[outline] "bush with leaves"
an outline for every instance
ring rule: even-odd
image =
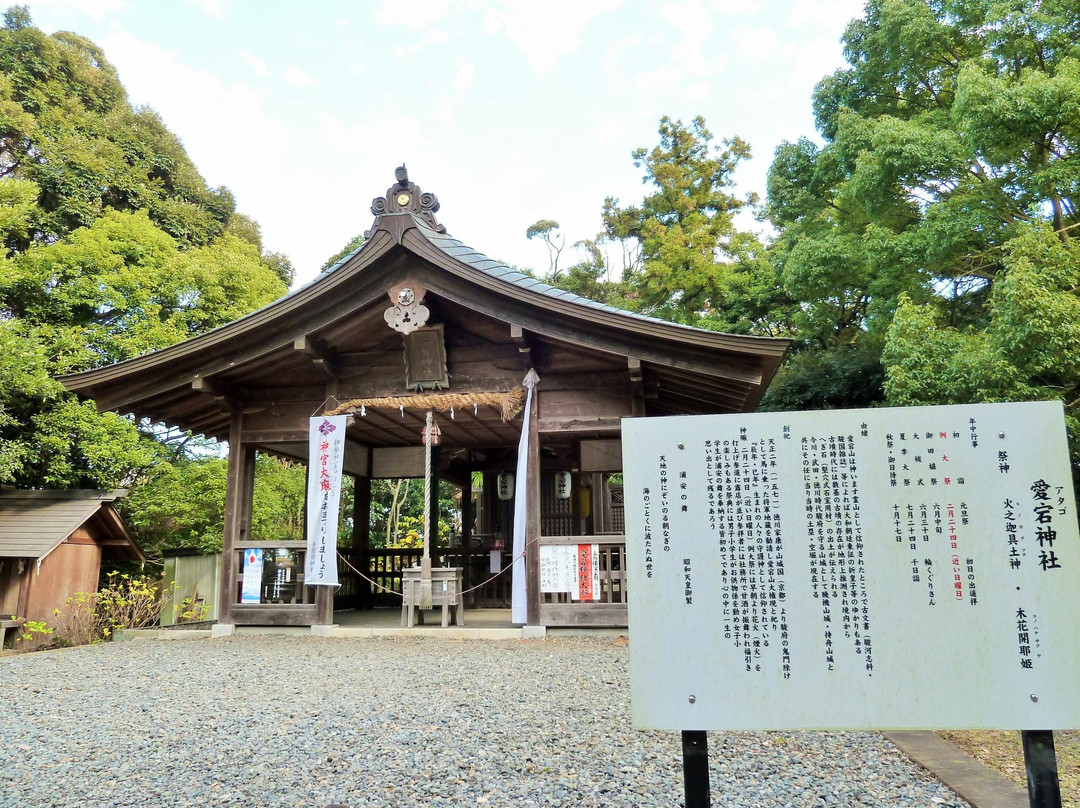
[[[106,577],[105,585],[96,593],[79,592],[67,598],[64,610],[54,609],[54,625],[57,638],[63,645],[78,645],[94,643],[110,639],[117,629],[142,628],[158,624],[163,603],[159,581],[145,576],[135,576],[111,572]]]

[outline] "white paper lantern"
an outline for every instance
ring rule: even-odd
[[[570,498],[572,486],[572,476],[570,471],[564,470],[555,473],[555,495],[557,499],[566,500]]]
[[[513,473],[504,471],[499,473],[497,477],[497,486],[496,484],[498,498],[503,501],[507,501],[513,499],[514,493],[514,485],[515,481]]]

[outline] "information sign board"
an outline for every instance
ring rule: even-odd
[[[1080,726],[1080,688],[1075,686],[1080,650],[1080,546],[1061,406],[1048,402],[818,412],[624,419],[623,442],[633,725],[639,728],[678,730],[759,729],[1074,728]]]
[[[573,545],[540,546],[540,590],[544,593],[569,593],[574,601],[598,601],[600,596],[599,573],[599,546],[594,544],[577,544]]]

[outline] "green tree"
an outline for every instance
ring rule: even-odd
[[[112,414],[99,415],[91,404],[78,402],[54,380],[55,375],[125,359],[166,346],[239,317],[283,294],[291,266],[283,256],[261,255],[257,224],[237,213],[229,191],[209,188],[175,137],[151,110],[131,108],[115,70],[97,45],[68,31],[47,36],[33,26],[24,6],[7,12],[0,34],[0,234],[4,247],[0,268],[0,483],[52,487],[135,487],[184,457],[163,442],[161,429]]]
[[[76,34],[62,31],[48,36],[33,26],[26,7],[9,8],[0,35],[0,177],[30,181],[36,185],[39,214],[33,221],[33,229],[23,233],[8,233],[7,248],[21,251],[36,243],[48,243],[78,228],[87,226],[110,210],[145,210],[154,223],[184,246],[205,246],[223,233],[235,211],[235,200],[227,188],[209,188],[177,139],[150,108],[132,108],[117,73],[99,46]]]
[[[548,283],[586,298],[600,302],[616,304],[620,294],[625,291],[622,286],[608,281],[609,267],[605,256],[600,246],[596,241],[587,239],[576,242],[572,245],[583,257],[557,276],[553,271],[543,279]]]
[[[295,276],[295,270],[290,259],[286,255],[281,253],[264,251],[260,225],[246,215],[234,212],[229,219],[226,229],[226,233],[251,244],[261,253],[261,260],[288,288],[293,283]]]
[[[361,233],[355,235],[337,252],[328,259],[321,268],[320,272],[326,272],[344,258],[358,249],[362,246],[365,240],[363,234]]]
[[[731,193],[733,171],[751,154],[747,143],[736,137],[713,146],[713,136],[700,116],[688,124],[664,116],[659,125],[660,144],[650,150],[639,148],[633,152],[634,166],[645,170],[643,181],[654,187],[639,205],[620,206],[618,199],[606,198],[602,212],[606,238],[627,246],[624,279],[633,291],[628,301],[641,311],[681,323],[739,332],[756,332],[761,325],[744,305],[743,294],[748,287],[774,288],[760,280],[760,274],[770,270],[761,259],[765,250],[755,235],[737,229],[734,216],[754,204],[754,196],[740,198]]]
[[[283,294],[285,286],[261,261],[255,246],[228,235],[205,247],[179,253],[175,240],[153,225],[145,212],[123,213],[113,211],[51,245],[37,247],[10,259],[4,278],[0,282],[0,310],[51,337],[55,372],[68,372],[126,359],[166,346],[229,321]]]
[[[766,213],[779,232],[772,256],[783,290],[800,304],[794,319],[801,349],[850,358],[839,377],[850,379],[850,392],[824,398],[849,402],[882,400],[885,368],[874,368],[901,300],[908,306],[930,306],[927,316],[942,326],[977,332],[987,328],[995,286],[1006,273],[1012,243],[1036,223],[1048,222],[1063,243],[1080,220],[1072,200],[1079,180],[1074,146],[1080,130],[1080,91],[1075,4],[1061,0],[1032,4],[993,3],[975,0],[872,0],[844,34],[848,65],[820,82],[813,97],[822,147],[806,139],[781,145],[770,170]],[[806,406],[823,404],[810,388]]]
[[[282,282],[286,288],[290,287],[295,279],[295,269],[290,258],[286,254],[275,252],[264,252],[261,257],[262,263],[276,275]]]
[[[984,328],[959,328],[950,325],[941,306],[920,305],[904,298],[888,334],[885,352],[886,375],[885,388],[889,402],[898,405],[1063,399],[1066,409],[1066,420],[1072,440],[1074,463],[1080,464],[1080,269],[1080,242],[1074,239],[1062,240],[1051,222],[1024,225],[1004,249],[1002,274],[993,287]]]
[[[52,376],[140,355],[229,321],[283,293],[284,285],[261,261],[254,246],[229,236],[203,248],[178,253],[173,239],[155,227],[144,213],[112,213],[48,246],[37,247],[5,261],[0,278],[0,408],[0,481],[27,486],[71,487],[76,486],[111,487],[133,485],[149,467],[165,458],[151,430],[141,433],[132,421],[112,414],[99,415],[91,404],[77,402]]]
[[[128,420],[110,413],[99,415],[91,404],[76,402],[52,377],[48,346],[52,343],[37,329],[27,329],[17,321],[0,319],[0,482],[27,487],[43,486],[56,488],[85,487],[114,488],[132,484],[142,471],[160,458],[158,444],[141,435]]]
[[[423,479],[399,479],[387,480],[372,480],[371,508],[369,514],[371,547],[423,547],[424,483]],[[439,484],[439,505],[437,546],[448,546],[455,513],[454,488],[448,483],[442,480]]]
[[[196,548],[205,553],[220,552],[223,537],[227,475],[227,458],[203,455],[181,455],[170,462],[158,464],[121,504],[126,519],[144,550],[156,557],[164,548]],[[300,463],[260,454],[256,457],[255,490],[253,500],[251,538],[256,541],[294,541],[303,539],[303,516],[306,484],[305,467]]]
[[[549,269],[548,276],[549,282],[558,278],[559,273],[558,264],[561,253],[565,245],[565,237],[560,231],[560,226],[557,221],[549,219],[541,219],[529,226],[525,233],[527,239],[532,240],[538,238],[545,244],[549,254]]]

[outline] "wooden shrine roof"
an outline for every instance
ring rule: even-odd
[[[249,414],[267,443],[274,443],[273,421],[324,411],[327,394],[341,401],[361,397],[405,395],[402,336],[387,325],[388,292],[406,280],[424,290],[432,323],[444,324],[450,392],[480,393],[495,385],[509,391],[534,366],[541,378],[538,391],[596,388],[598,396],[635,385],[648,390],[645,415],[752,411],[756,407],[788,348],[788,340],[733,335],[684,326],[621,310],[558,289],[497,262],[448,235],[433,215],[440,207],[433,194],[424,193],[399,170],[399,182],[371,204],[376,217],[363,245],[317,278],[262,309],[185,342],[124,362],[60,378],[68,389],[96,401],[99,410],[126,412],[220,439],[227,438],[233,412]],[[516,446],[519,427],[482,408],[440,419],[445,444]],[[372,411],[354,420],[348,437],[369,446],[416,446],[423,413]]]
[[[2,490],[0,494],[0,557],[43,559],[85,524],[94,538],[107,553],[122,558],[145,561],[145,557],[112,504],[125,495],[127,491],[75,490]]]

